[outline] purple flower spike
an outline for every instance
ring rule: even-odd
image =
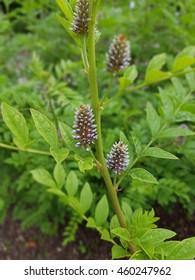
[[[106,161],[108,168],[114,171],[114,173],[119,175],[126,170],[127,166],[128,166],[129,162],[128,148],[126,144],[125,146],[122,141],[118,141],[120,142],[115,142],[111,149],[111,150],[107,158],[107,161]]]
[[[73,133],[73,138],[78,141],[77,142],[75,146],[78,147],[84,146],[88,152],[90,149],[90,145],[95,143],[93,141],[97,139],[97,135],[96,124],[94,124],[94,115],[90,106],[88,105],[81,105],[80,107],[76,109],[75,114],[75,116],[73,128],[74,128]]]
[[[86,34],[88,33],[89,15],[89,0],[78,0],[76,5],[76,9],[74,13],[72,26],[71,30],[76,33],[79,34]]]
[[[107,67],[108,71],[114,74],[115,74],[128,67],[130,63],[130,44],[127,40],[125,36],[126,35],[120,35],[115,37],[114,37],[113,41],[109,49],[107,56]]]

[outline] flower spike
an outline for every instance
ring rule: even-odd
[[[76,108],[73,129],[74,127],[73,134],[73,138],[78,141],[75,146],[78,147],[84,146],[88,152],[90,149],[90,145],[95,143],[93,141],[97,139],[97,135],[96,124],[94,124],[94,115],[92,110],[90,106],[88,105],[82,105],[78,108]]]
[[[118,141],[120,142],[115,142],[111,149],[111,150],[107,158],[107,161],[106,161],[108,168],[114,171],[114,173],[119,175],[126,170],[127,166],[128,166],[129,162],[128,148],[126,144],[125,146],[122,141]]]
[[[107,56],[107,67],[108,71],[114,74],[118,73],[119,72],[123,69],[129,66],[130,62],[130,44],[127,40],[125,36],[126,35],[120,35],[115,37],[109,49]]]
[[[89,0],[78,0],[76,5],[76,9],[74,13],[72,26],[71,30],[76,33],[81,35],[86,34],[88,33],[89,15]]]

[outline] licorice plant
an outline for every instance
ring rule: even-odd
[[[185,239],[181,242],[176,240],[166,241],[176,235],[174,231],[158,228],[154,223],[159,219],[154,216],[154,211],[144,211],[140,209],[133,212],[131,206],[131,200],[124,199],[121,190],[128,188],[132,180],[142,181],[147,184],[158,184],[157,179],[146,169],[138,164],[147,157],[174,160],[178,159],[175,155],[161,148],[156,144],[160,139],[191,136],[195,134],[192,130],[176,125],[179,117],[184,121],[188,121],[192,116],[189,112],[184,115],[183,110],[185,104],[192,100],[195,89],[195,81],[193,64],[195,64],[195,46],[187,47],[177,55],[169,71],[165,71],[161,68],[166,65],[167,58],[166,54],[160,54],[153,57],[148,64],[144,78],[141,82],[137,81],[138,73],[137,67],[132,63],[129,39],[127,35],[118,34],[114,36],[105,56],[105,69],[111,79],[118,83],[118,91],[110,97],[109,92],[100,95],[97,72],[96,58],[96,43],[101,44],[101,37],[97,25],[98,6],[100,0],[77,0],[75,6],[75,1],[55,0],[65,16],[58,15],[59,21],[81,51],[84,72],[83,77],[89,86],[90,98],[85,97],[86,102],[78,105],[72,113],[73,122],[70,126],[64,122],[59,122],[56,127],[45,115],[31,108],[31,113],[36,129],[40,135],[50,146],[50,150],[46,152],[29,148],[31,143],[26,122],[22,114],[6,103],[2,103],[2,113],[4,121],[14,135],[14,146],[0,143],[0,147],[27,152],[42,154],[53,157],[56,162],[52,176],[46,169],[38,168],[32,171],[32,175],[37,182],[47,186],[50,193],[59,197],[65,205],[70,207],[79,214],[86,223],[87,227],[97,229],[102,239],[112,243],[112,259],[122,258],[133,259],[193,259],[195,255],[195,237]],[[168,80],[172,83],[173,90],[168,92],[160,87],[158,110],[150,101],[145,105],[148,136],[147,141],[142,141],[133,130],[126,135],[122,130],[107,150],[104,136],[102,132],[102,118],[105,124],[104,113],[112,103],[121,100],[131,93]],[[71,169],[66,177],[65,168],[63,164],[64,160],[77,162],[80,175],[91,171],[96,173],[98,180],[102,180],[100,187],[103,194],[100,198],[93,195],[92,186],[93,182],[85,182],[86,176],[82,180],[83,186],[79,190],[78,175]],[[186,76],[185,84],[188,84],[188,91],[182,91],[179,76]]]

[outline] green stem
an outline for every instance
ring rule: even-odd
[[[50,152],[42,151],[34,149],[23,148],[19,147],[21,148],[14,146],[9,145],[1,143],[0,142],[0,147],[7,149],[13,150],[26,152],[38,154],[44,155],[48,155],[51,156]]]
[[[92,157],[97,164],[98,162],[98,161],[93,153],[93,152],[90,148],[89,152]]]
[[[86,37],[84,34],[81,38],[81,54],[85,70],[86,74],[88,73],[89,69],[89,65],[87,53],[86,44]]]
[[[120,223],[122,227],[126,227],[125,222],[118,200],[117,195],[114,189],[108,170],[106,165],[104,156],[103,151],[102,137],[101,130],[101,110],[99,102],[98,90],[97,77],[96,68],[95,45],[95,28],[97,9],[97,4],[90,0],[90,10],[89,33],[89,43],[88,47],[89,59],[89,81],[91,97],[91,104],[95,117],[97,129],[98,138],[96,142],[96,147],[99,163],[100,161],[102,174],[106,184],[108,191],[110,197],[114,208],[116,212]]]
[[[99,99],[98,88],[96,68],[95,44],[95,27],[97,11],[97,1],[90,1],[89,10],[89,32],[88,37],[89,35],[88,49],[89,71],[88,76],[90,88],[91,98],[91,104],[95,117],[97,128],[97,132],[98,138],[96,142],[96,148],[98,159],[101,165],[101,170],[108,192],[110,198],[115,212],[118,218],[120,225],[124,228],[126,227],[126,223],[118,200],[117,193],[113,185],[105,160],[103,150],[102,138],[101,129],[101,108]],[[135,251],[134,244],[130,244],[130,248],[132,255]]]
[[[152,82],[144,82],[134,87],[128,88],[127,88],[123,91],[119,91],[115,96],[111,98],[106,102],[105,101],[105,105],[110,103],[119,98],[127,94],[138,91],[138,90],[146,87],[152,85],[168,80],[172,78],[187,74],[195,71],[195,68],[190,68],[192,69],[185,70],[177,73],[173,73],[170,75],[166,77],[156,81]]]

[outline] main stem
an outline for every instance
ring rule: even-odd
[[[91,104],[95,117],[97,128],[97,132],[98,138],[96,142],[96,148],[98,160],[101,165],[101,170],[108,192],[110,198],[112,202],[114,210],[118,218],[120,225],[124,228],[126,227],[126,223],[118,200],[117,193],[113,185],[105,160],[103,150],[102,140],[101,125],[101,109],[98,92],[98,88],[96,68],[95,44],[95,27],[97,11],[97,1],[90,1],[89,18],[89,35],[88,49],[89,71],[88,76],[90,88],[91,98]],[[134,253],[135,251],[133,244],[130,244],[131,253]]]

